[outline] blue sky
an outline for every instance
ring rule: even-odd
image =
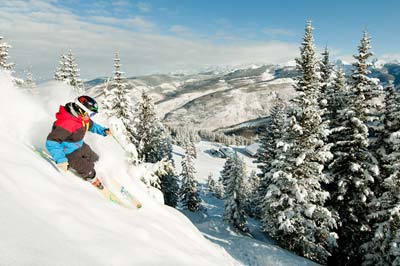
[[[199,35],[206,36],[214,41],[229,41],[229,37],[225,39],[216,33],[224,31],[227,36],[235,37],[241,41],[262,41],[274,39],[286,41],[298,42],[303,33],[305,21],[310,18],[314,23],[316,43],[323,45],[327,44],[348,53],[353,53],[361,35],[361,31],[367,28],[373,38],[374,50],[378,53],[397,53],[400,40],[399,27],[400,19],[399,15],[400,1],[390,0],[377,1],[369,0],[326,1],[308,0],[301,1],[291,0],[269,1],[234,1],[230,0],[202,1],[186,0],[120,1],[91,1],[63,1],[58,4],[70,10],[70,11],[83,16],[94,14],[96,10],[105,15],[125,18],[135,15],[139,15],[157,24],[162,32],[168,34],[171,26],[180,25]]]
[[[119,51],[128,76],[171,71],[196,69],[207,67],[254,63],[284,63],[297,56],[306,20],[311,19],[315,28],[314,35],[318,49],[326,45],[331,48],[332,58],[340,58],[349,61],[355,52],[364,29],[368,29],[372,39],[372,46],[376,56],[382,58],[400,58],[398,47],[400,36],[398,32],[400,1],[390,0],[374,1],[370,0],[336,1],[295,0],[267,1],[232,1],[222,0],[208,1],[158,0],[140,1],[120,0],[116,1],[72,0],[68,1],[54,0],[24,0],[4,1],[0,0],[0,33],[14,46],[11,56],[21,69],[30,65],[43,79],[51,76],[61,52],[71,48],[77,56],[83,78],[107,75],[112,71],[112,59],[114,51]]]

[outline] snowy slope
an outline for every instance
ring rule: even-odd
[[[87,142],[99,153],[101,159],[97,167],[99,176],[112,176],[129,188],[131,192],[138,196],[145,207],[139,210],[126,209],[105,200],[99,194],[91,185],[71,174],[59,174],[52,165],[33,152],[27,145],[43,146],[59,103],[64,103],[72,98],[69,87],[53,82],[44,85],[39,88],[40,94],[34,97],[21,95],[12,84],[10,75],[0,72],[0,82],[2,89],[2,96],[0,100],[0,122],[2,126],[0,133],[0,238],[0,265],[12,266],[39,265],[43,266],[64,265],[116,266],[133,265],[240,265],[228,253],[218,246],[205,239],[186,217],[178,211],[163,205],[157,201],[158,195],[154,193],[147,193],[149,189],[138,180],[140,176],[147,173],[141,168],[129,169],[124,159],[123,151],[112,139],[91,135]],[[94,120],[101,122],[101,116]]]
[[[202,233],[206,238],[224,248],[231,255],[244,265],[255,266],[296,266],[319,265],[281,248],[272,240],[266,237],[259,229],[260,226],[258,221],[251,219],[249,221],[249,227],[251,235],[244,235],[236,231],[228,224],[223,221],[224,206],[222,201],[207,193],[206,185],[208,176],[211,172],[214,178],[218,178],[225,162],[225,159],[214,157],[207,152],[207,150],[217,148],[220,144],[202,141],[196,144],[197,158],[194,162],[196,171],[195,176],[201,185],[200,194],[202,201],[202,206],[206,209],[201,212],[195,213],[188,211],[183,211]],[[237,151],[240,158],[245,162],[248,175],[253,170],[257,170],[256,164],[253,164],[254,159],[245,155],[244,148],[236,147],[232,147]],[[185,154],[182,148],[178,146],[174,146],[174,158],[176,165],[177,172],[181,171],[181,165],[182,158]]]

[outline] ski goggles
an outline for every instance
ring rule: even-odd
[[[80,111],[82,116],[87,115],[90,117],[92,117],[96,115],[97,113],[97,109],[92,111],[93,110],[90,110],[76,99],[75,102],[75,103],[80,109],[84,111],[85,112]]]

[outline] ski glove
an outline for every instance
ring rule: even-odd
[[[64,162],[62,163],[58,163],[57,165],[61,170],[66,171],[67,171],[69,166],[68,162]]]
[[[112,134],[111,130],[108,128],[107,127],[104,131],[104,132],[107,136],[111,136]]]

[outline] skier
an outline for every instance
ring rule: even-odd
[[[86,130],[104,136],[112,134],[109,128],[103,127],[90,120],[98,111],[98,106],[96,101],[92,98],[88,96],[78,96],[74,102],[69,102],[64,106],[60,106],[59,111],[56,115],[56,120],[53,125],[52,130],[47,138],[46,147],[56,163],[62,170],[66,171],[70,168],[74,169],[78,175],[85,180],[90,182],[99,189],[103,189],[102,183],[96,176],[96,172],[94,168],[94,163],[100,158],[83,140]]]

